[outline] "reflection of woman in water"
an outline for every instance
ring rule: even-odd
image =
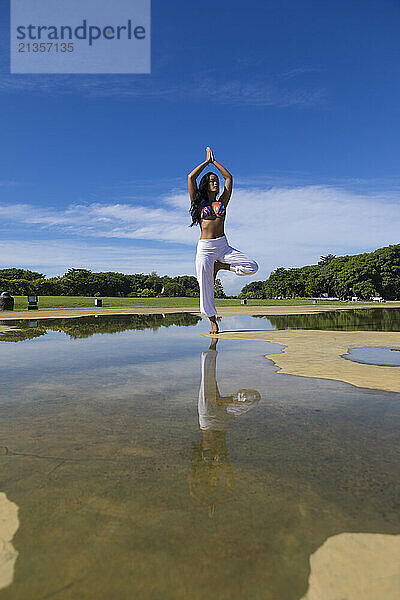
[[[193,170],[188,176],[188,185],[191,202],[190,212],[192,217],[192,225],[199,224],[201,229],[201,235],[197,245],[196,262],[196,271],[200,289],[200,313],[208,315],[212,328],[210,333],[218,333],[218,325],[216,321],[216,312],[214,294],[214,285],[217,272],[221,269],[233,271],[238,275],[251,275],[257,272],[258,268],[257,263],[238,250],[230,246],[224,233],[224,225],[226,210],[232,191],[232,175],[220,164],[214,158],[211,150],[208,146],[206,160]],[[214,164],[224,177],[225,181],[224,190],[217,202],[217,195],[219,191],[219,177],[210,171],[202,176],[198,189],[196,179],[208,163]]]
[[[216,378],[216,363],[217,353],[216,346],[218,339],[213,338],[208,352],[203,352],[201,358],[202,376],[200,388],[198,405],[199,421],[202,437],[200,444],[194,446],[192,456],[192,464],[189,481],[191,495],[203,503],[208,505],[210,517],[214,513],[215,505],[224,501],[233,492],[234,486],[233,472],[227,456],[226,437],[226,431],[231,421],[257,405],[260,399],[260,393],[255,390],[241,389],[235,394],[227,396],[220,395]]]

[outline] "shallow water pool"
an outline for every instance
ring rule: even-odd
[[[265,342],[213,341],[202,336],[209,325],[194,314],[130,315],[11,323],[15,329],[1,335],[0,390],[0,599],[174,599],[249,599],[310,600],[317,588],[329,599],[333,576],[339,597],[356,598],[348,585],[364,586],[388,600],[397,596],[398,586],[394,564],[400,532],[398,467],[400,399],[398,394],[362,389],[338,382],[284,375],[263,355],[281,351],[281,346]],[[223,318],[221,329],[266,329],[264,320],[251,317]],[[330,573],[322,566],[329,561]],[[369,567],[368,556],[377,567]]]
[[[379,347],[375,348],[351,348],[347,354],[343,355],[343,358],[364,364],[387,366],[400,366],[400,348],[386,348]]]

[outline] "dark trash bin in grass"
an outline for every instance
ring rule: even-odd
[[[29,295],[27,296],[28,302],[28,310],[38,310],[38,296],[36,295]]]
[[[0,296],[0,310],[7,311],[12,311],[14,308],[14,299],[9,292],[2,292]]]

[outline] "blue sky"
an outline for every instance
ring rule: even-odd
[[[152,0],[152,73],[148,75],[13,75],[9,71],[9,14],[6,2],[0,4],[1,34],[0,110],[2,115],[0,177],[0,268],[14,266],[36,269],[48,275],[63,274],[70,266],[129,273],[156,271],[160,274],[195,274],[194,257],[199,231],[189,227],[187,173],[204,159],[206,145],[212,146],[216,158],[234,174],[234,189],[225,224],[229,243],[254,257],[261,267],[252,278],[239,278],[229,271],[221,275],[226,292],[235,293],[246,283],[267,277],[273,268],[315,263],[323,253],[352,254],[398,242],[400,176],[399,172],[400,90],[400,3],[396,0],[354,0],[327,2],[304,0],[249,1],[223,0],[210,4]]]

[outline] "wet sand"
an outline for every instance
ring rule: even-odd
[[[379,598],[387,600],[395,600],[398,596],[400,577],[398,558],[400,554],[400,535],[371,534],[365,533],[342,533],[327,539],[324,543],[310,558],[311,571],[309,579],[309,590],[302,600],[336,600],[341,597],[350,600],[375,600]]]
[[[280,369],[277,373],[342,381],[360,387],[395,392],[400,392],[400,367],[391,367],[362,364],[343,359],[342,355],[347,353],[349,348],[362,347],[373,347],[400,348],[400,336],[399,332],[377,331],[334,331],[312,330],[276,330],[272,331],[222,332],[215,336],[221,339],[240,340],[258,340],[276,343],[285,346],[283,353],[267,355]],[[203,334],[209,337],[213,337],[208,334]]]
[[[7,497],[5,493],[0,492],[0,590],[10,585],[13,579],[15,563],[18,553],[14,548],[12,544],[12,540],[19,526],[18,513],[18,509],[15,503],[11,502]]]

